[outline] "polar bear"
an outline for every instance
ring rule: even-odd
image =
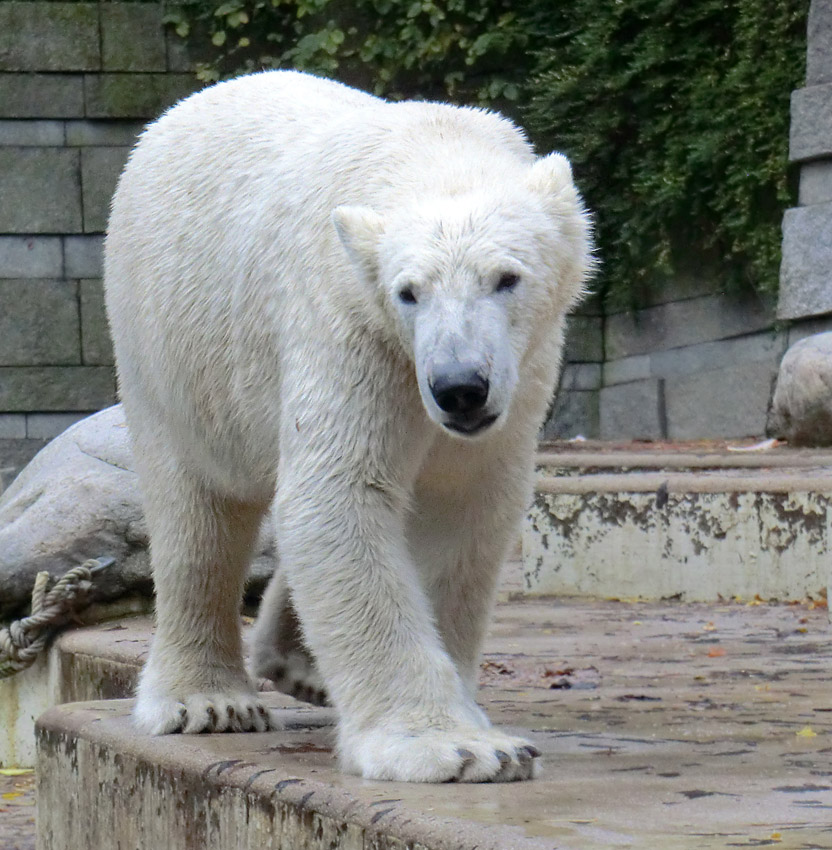
[[[115,344],[119,382],[144,497],[157,595],[157,630],[137,691],[134,721],[145,733],[264,730],[276,727],[244,667],[239,616],[244,576],[261,521],[274,521],[281,568],[264,598],[254,634],[253,671],[313,701],[330,700],[338,714],[337,751],[342,769],[378,780],[483,782],[533,777],[540,753],[528,742],[495,729],[476,702],[478,659],[498,574],[530,496],[536,440],[558,374],[566,313],[580,296],[592,261],[590,226],[564,156],[536,157],[521,131],[495,112],[424,102],[387,102],[340,84],[295,72],[270,71],[221,83],[183,100],[147,129],[130,157],[114,198],[105,251],[106,300]]]

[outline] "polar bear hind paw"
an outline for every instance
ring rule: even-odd
[[[342,747],[343,759],[346,768],[368,779],[417,782],[507,782],[533,779],[540,774],[540,751],[526,740],[508,735],[493,729],[466,730],[432,730],[420,733],[397,733],[371,732],[358,738],[350,753],[347,747]]]
[[[296,651],[274,654],[268,661],[258,660],[252,664],[251,672],[255,679],[267,679],[276,690],[289,695],[298,700],[318,706],[326,706],[330,705],[325,685],[322,678],[307,654]]]
[[[156,735],[180,732],[188,734],[207,732],[264,732],[281,728],[271,710],[253,694],[245,693],[226,694],[222,693],[198,693],[180,700],[167,698],[151,700],[139,699],[134,710],[134,722],[138,729],[147,734]]]

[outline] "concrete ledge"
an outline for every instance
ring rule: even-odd
[[[735,596],[784,600],[828,596],[832,578],[828,554],[832,544],[832,456],[830,452],[782,450],[762,452],[621,452],[554,452],[541,454],[535,500],[523,527],[524,588],[527,593],[581,595],[601,597],[681,598],[687,601],[714,601]]]
[[[508,785],[419,785],[365,781],[339,772],[332,755],[331,713],[294,707],[273,695],[288,729],[269,734],[143,737],[131,730],[128,701],[70,704],[51,710],[38,722],[39,850],[210,847],[214,850],[394,850],[469,850],[637,847],[659,850],[781,844],[786,847],[827,846],[830,838],[828,808],[832,803],[828,756],[832,733],[827,672],[832,661],[832,642],[822,610],[805,606],[697,606],[545,601],[499,606],[482,671],[481,701],[495,722],[527,733],[543,753],[543,776],[538,781]],[[116,630],[112,642],[131,636]]]

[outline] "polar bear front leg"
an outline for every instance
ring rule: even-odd
[[[300,451],[291,453],[293,472],[282,477],[278,489],[277,532],[282,562],[310,644],[339,715],[338,751],[343,768],[368,778],[403,781],[506,781],[533,777],[538,751],[525,740],[494,730],[461,679],[436,630],[429,603],[408,554],[404,533],[405,504],[394,483],[367,476],[366,471],[341,469],[327,472]]]
[[[141,470],[156,592],[156,630],[149,656],[139,680],[133,720],[141,731],[151,734],[215,731],[264,731],[273,726],[268,710],[258,697],[244,669],[240,630],[240,608],[245,572],[266,503],[248,503],[217,495],[173,463],[161,461]],[[148,466],[147,457],[166,457],[158,454],[144,454],[137,444],[138,466]]]

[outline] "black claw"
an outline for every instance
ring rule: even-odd
[[[511,762],[511,757],[505,752],[500,750],[496,750],[495,753],[500,763],[501,767],[503,767]]]
[[[266,709],[262,706],[258,705],[256,710],[261,715],[259,716],[264,717],[264,718],[268,716],[267,713]],[[252,713],[253,715],[253,709],[249,709]]]
[[[227,715],[229,719],[234,719],[236,715],[234,708],[232,706],[228,706],[227,709]]]
[[[541,752],[535,746],[531,745],[527,745],[521,749],[525,750],[531,758],[537,758],[541,756]]]
[[[216,710],[212,705],[206,708],[206,712],[213,723],[216,723],[217,717]]]
[[[463,748],[457,748],[457,754],[462,758],[464,763],[470,763],[474,761],[475,757],[474,753],[467,749]]]
[[[526,766],[531,763],[532,757],[525,747],[519,749],[517,753],[519,761],[521,765]]]

